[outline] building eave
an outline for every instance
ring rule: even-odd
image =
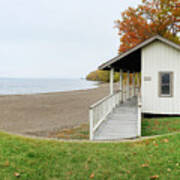
[[[119,61],[132,53],[148,45],[157,40],[158,40],[176,49],[180,51],[180,45],[177,44],[159,35],[155,35],[157,36],[154,36],[150,38],[139,44],[133,48],[119,55],[108,61],[104,63],[98,67],[99,70],[103,70],[110,69],[114,63],[117,63],[115,62]]]

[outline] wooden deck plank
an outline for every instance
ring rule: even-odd
[[[137,137],[137,132],[138,114],[137,99],[138,98],[134,97],[133,98],[129,100],[123,104],[121,104],[117,107],[108,115],[106,119],[95,133],[94,139],[97,140],[117,140],[129,138],[133,138]]]

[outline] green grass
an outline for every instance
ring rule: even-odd
[[[164,118],[148,118],[143,119],[142,124],[142,136],[147,136],[158,135],[165,134],[169,133],[178,132],[180,131],[180,117],[168,117]]]
[[[157,179],[168,180],[175,180],[179,179],[180,175],[180,134],[173,135],[169,136],[159,137],[155,139],[148,139],[143,141],[130,143],[87,143],[83,142],[79,143],[71,142],[63,142],[43,140],[39,140],[24,138],[3,133],[0,133],[0,180],[7,180],[15,179],[26,180],[64,180],[68,179],[77,180],[86,180],[90,179],[103,180],[120,180],[118,179],[127,180],[149,180],[151,176],[160,177]],[[20,176],[16,178],[18,172]]]

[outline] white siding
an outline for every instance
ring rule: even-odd
[[[142,49],[142,101],[143,105],[142,110],[144,113],[161,114],[180,114],[180,51],[177,50],[159,41],[155,41]],[[173,72],[174,76],[173,89],[173,97],[159,97],[159,72],[163,72],[164,71],[169,71]],[[144,81],[144,77],[150,78],[152,79],[148,81]]]

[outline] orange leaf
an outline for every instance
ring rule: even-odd
[[[143,168],[148,167],[150,166],[147,164],[143,164],[141,165]]]
[[[14,174],[15,177],[20,177],[20,173],[16,172]]]
[[[150,178],[151,180],[158,179],[160,177],[157,175],[152,176]]]
[[[93,172],[90,176],[90,177],[92,180],[95,176]]]
[[[10,165],[9,161],[6,161],[4,165],[6,167],[8,167]]]
[[[166,143],[168,143],[170,141],[167,139],[162,140]]]

